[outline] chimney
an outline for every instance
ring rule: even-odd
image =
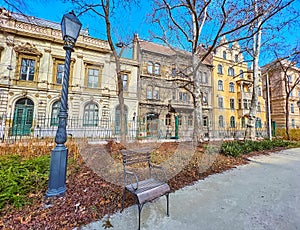
[[[137,60],[138,56],[138,42],[139,38],[137,33],[134,34],[133,45],[133,60]]]

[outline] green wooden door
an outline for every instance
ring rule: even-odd
[[[33,102],[29,99],[20,99],[20,100],[16,102],[16,107],[15,107],[13,123],[12,135],[17,136],[31,135],[30,134],[30,130],[32,126],[33,122],[33,115],[34,107]]]

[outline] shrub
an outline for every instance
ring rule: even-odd
[[[35,194],[43,190],[46,186],[49,174],[50,156],[42,156],[30,159],[31,160],[25,160],[21,157],[17,155],[9,155],[5,156],[0,156],[0,176],[2,181],[0,184],[0,209],[2,209],[7,203],[16,207],[20,207],[25,204],[29,203],[28,194]]]
[[[269,150],[276,147],[286,147],[288,146],[292,143],[290,142],[279,139],[275,139],[271,140],[265,139],[267,140],[257,141],[227,141],[222,144],[221,149],[221,153],[228,156],[237,157],[241,154],[246,154],[255,151]]]

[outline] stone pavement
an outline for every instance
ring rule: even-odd
[[[237,229],[254,230],[266,229],[275,230],[293,230],[300,229],[300,148],[286,150],[266,156],[260,156],[251,158],[251,163],[223,173],[210,176],[204,180],[198,181],[195,185],[187,187],[170,194],[170,218],[165,215],[166,205],[165,196],[151,203],[147,203],[142,210],[142,224],[141,229],[146,230],[223,230],[233,230]],[[138,214],[136,205],[126,209],[121,213],[117,213],[110,217],[110,221],[113,226],[112,230],[130,230],[137,229]],[[104,229],[103,224],[104,219],[92,223],[82,228],[86,230],[99,229]]]

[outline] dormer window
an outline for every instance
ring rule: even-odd
[[[223,59],[225,59],[226,61],[227,57],[226,51],[223,51]]]

